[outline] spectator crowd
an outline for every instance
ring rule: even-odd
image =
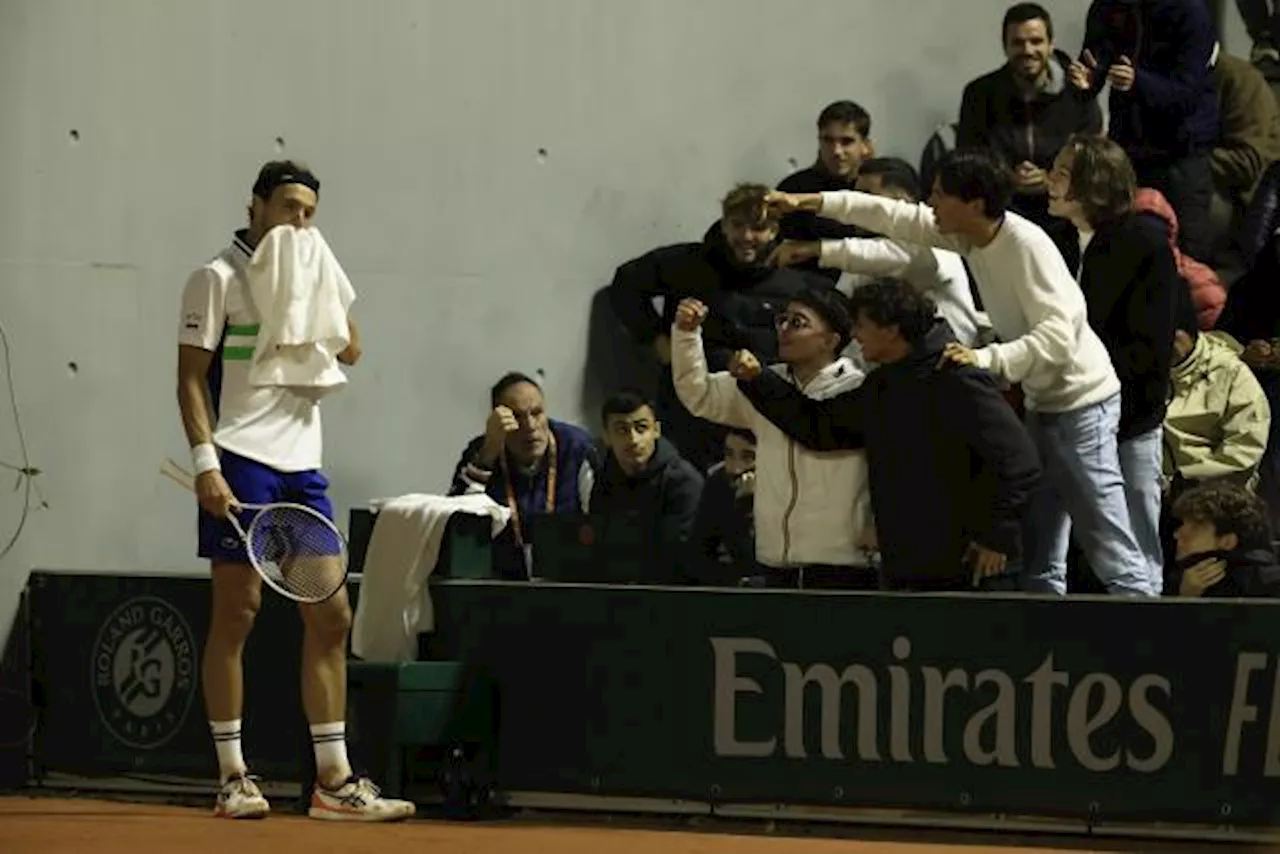
[[[1224,53],[1206,0],[1092,0],[1081,45],[1059,45],[1050,14],[1035,2],[1014,4],[997,23],[1005,60],[962,88],[957,123],[934,134],[915,164],[877,153],[869,113],[849,99],[819,111],[815,162],[773,184],[739,183],[721,199],[721,216],[699,239],[655,249],[620,265],[607,291],[613,321],[658,377],[609,394],[591,430],[555,419],[536,379],[514,372],[495,381],[484,429],[460,454],[450,493],[484,492],[514,515],[494,545],[494,570],[503,578],[528,579],[585,520],[603,519],[593,544],[606,557],[616,530],[639,555],[629,582],[912,591],[1102,592],[1130,597],[1280,595],[1273,531],[1280,516],[1280,442],[1273,442],[1272,408],[1280,392],[1280,113],[1270,79],[1280,72],[1267,4],[1238,1],[1256,45],[1248,60]]]

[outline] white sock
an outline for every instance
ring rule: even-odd
[[[220,771],[220,779],[223,784],[230,778],[248,772],[242,755],[241,734],[241,720],[237,719],[232,721],[210,722],[210,727],[214,742]]]
[[[348,760],[345,739],[345,722],[340,721],[309,726],[315,755],[318,780],[323,781],[337,779],[346,780],[352,773]]]

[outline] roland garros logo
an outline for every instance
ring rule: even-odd
[[[195,694],[196,649],[191,628],[179,612],[161,598],[143,596],[130,599],[115,609],[101,626],[94,644],[92,658],[92,692],[102,723],[117,740],[128,746],[140,749],[154,749],[168,742],[182,727]]]

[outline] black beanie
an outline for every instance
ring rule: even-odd
[[[804,305],[817,313],[840,338],[840,343],[837,349],[837,355],[846,348],[852,339],[853,320],[846,297],[834,287],[822,287],[812,286],[806,288],[800,293],[792,297],[790,301]]]

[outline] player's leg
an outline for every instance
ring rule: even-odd
[[[323,603],[301,605],[304,633],[302,660],[302,689],[303,705],[311,727],[316,756],[317,781],[327,789],[339,788],[352,774],[345,748],[346,679],[346,641],[351,622],[351,610],[346,592],[345,588]]]
[[[304,628],[302,663],[302,698],[310,726],[317,771],[317,779],[309,814],[313,818],[343,821],[391,821],[411,817],[415,811],[414,805],[406,801],[384,798],[370,780],[354,775],[347,756],[345,730],[347,673],[346,650],[353,617],[345,587],[324,602],[299,606]],[[285,499],[304,504],[333,519],[333,508],[327,497],[327,480],[317,471],[285,476],[288,487]],[[342,572],[341,566],[335,566],[335,572]]]
[[[249,773],[242,751],[241,726],[243,715],[243,648],[261,602],[261,581],[252,565],[237,563],[214,563],[212,575],[212,603],[209,630],[202,659],[202,688],[219,766],[221,787],[215,808],[217,816],[232,818],[256,818],[266,816],[270,806]]]
[[[214,814],[230,818],[259,818],[269,813],[269,805],[249,773],[242,751],[241,726],[243,715],[243,649],[261,604],[261,579],[253,568],[233,526],[226,519],[217,519],[200,511],[200,555],[212,562],[210,623],[202,658],[202,690],[218,760],[221,786]],[[247,504],[270,500],[272,485],[258,466],[228,453],[223,455],[223,474],[236,497]]]

